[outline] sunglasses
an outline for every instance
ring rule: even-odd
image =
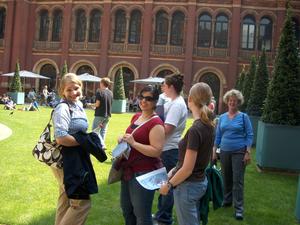
[[[155,101],[155,99],[153,97],[149,96],[147,96],[139,95],[138,98],[141,102],[144,98],[145,101]]]

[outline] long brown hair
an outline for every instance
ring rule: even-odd
[[[210,103],[212,96],[212,92],[210,86],[205,83],[201,82],[193,85],[189,93],[189,97],[200,111],[200,120],[205,124],[210,126],[214,126],[213,117],[213,112],[208,108],[208,104]]]

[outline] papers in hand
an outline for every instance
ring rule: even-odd
[[[167,172],[165,167],[158,169],[142,175],[137,177],[136,178],[140,185],[149,190],[154,190],[159,189],[162,183],[167,181],[168,179],[168,177]]]
[[[115,158],[117,158],[121,156],[122,156],[122,154],[126,153],[125,156],[129,156],[129,152],[131,149],[127,142],[121,142],[113,149],[112,154],[112,156]]]

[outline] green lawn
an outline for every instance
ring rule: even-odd
[[[50,113],[50,109],[41,107],[41,112],[15,111],[13,115],[9,115],[9,111],[4,111],[1,106],[0,113],[0,122],[10,127],[13,131],[12,136],[7,139],[0,142],[0,224],[19,225],[29,224],[32,225],[52,225],[54,220],[56,201],[58,192],[56,182],[51,172],[48,167],[34,159],[31,153],[32,149],[49,118]],[[209,215],[209,224],[218,225],[233,225],[237,224],[258,225],[294,225],[298,224],[294,216],[298,177],[294,176],[265,173],[257,173],[254,162],[247,168],[245,190],[245,220],[241,222],[233,220],[233,209],[220,209],[216,211],[211,211]],[[119,204],[119,184],[109,185],[106,184],[107,175],[110,167],[110,161],[103,163],[97,162],[93,159],[96,174],[99,187],[99,193],[92,196],[92,209],[86,224],[91,225],[119,225],[124,224]],[[110,123],[107,138],[108,153],[115,144],[117,137],[122,134],[129,123],[132,114],[114,114]],[[91,125],[93,114],[93,110],[87,110],[87,114]],[[152,210],[154,211],[156,204],[156,200]],[[188,127],[192,121],[188,120]],[[256,153],[253,150],[253,159]]]

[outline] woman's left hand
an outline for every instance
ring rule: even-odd
[[[162,195],[167,195],[169,191],[169,185],[168,187],[167,182],[164,182],[161,186],[159,190],[159,193]]]
[[[251,163],[251,154],[248,152],[246,152],[244,156],[244,160],[243,160],[245,165],[247,165]]]
[[[130,134],[126,134],[123,136],[123,140],[128,143],[128,144],[132,146],[135,142],[135,141],[132,135]]]

